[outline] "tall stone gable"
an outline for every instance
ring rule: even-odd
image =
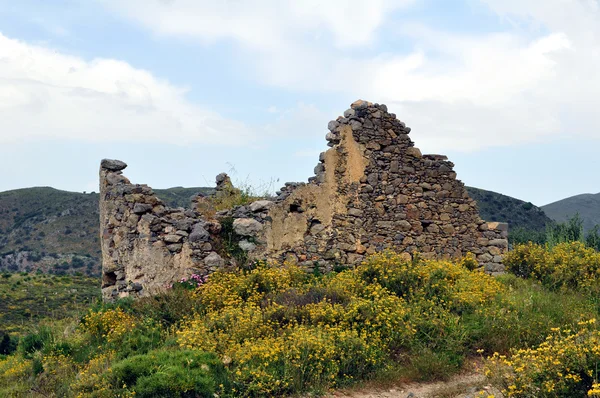
[[[175,281],[194,273],[205,275],[224,267],[236,267],[235,259],[224,250],[222,231],[225,222],[232,226],[237,237],[236,242],[250,259],[288,260],[310,269],[318,266],[324,272],[336,265],[354,265],[360,263],[366,255],[387,249],[404,252],[408,258],[415,253],[425,258],[457,258],[472,252],[488,273],[503,272],[502,255],[508,248],[506,223],[485,222],[479,218],[477,207],[453,171],[454,164],[441,155],[423,155],[409,138],[410,129],[384,106],[358,100],[336,120],[329,122],[326,138],[330,149],[320,155],[314,176],[305,183],[287,183],[272,200],[263,200],[217,213],[211,220],[202,216],[199,209],[170,209],[156,197],[150,187],[131,183],[122,174],[125,162],[103,159],[100,170],[100,213],[103,261],[103,295],[108,301],[117,297],[151,295],[162,291]],[[227,177],[219,174],[217,190]]]

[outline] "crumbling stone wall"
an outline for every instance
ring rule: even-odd
[[[151,188],[145,185],[132,184],[121,172],[127,165],[121,161],[104,159],[101,164],[100,175],[100,218],[103,271],[102,288],[104,300],[133,295],[151,295],[160,292],[176,281],[193,273],[207,274],[223,266],[225,261],[213,250],[211,242],[220,230],[220,223],[203,220],[197,211],[189,209],[170,209],[154,194]]]
[[[502,255],[508,250],[507,223],[487,223],[480,219],[477,208],[453,170],[453,163],[440,155],[422,155],[407,135],[412,131],[384,106],[358,100],[336,120],[329,122],[327,138],[330,149],[320,155],[314,176],[306,183],[287,183],[273,200],[263,200],[217,213],[214,220],[202,217],[203,198],[198,198],[194,210],[167,209],[146,185],[132,185],[122,174],[125,164],[119,161],[103,160],[100,171],[101,197],[100,211],[103,259],[103,294],[106,300],[118,296],[154,294],[173,282],[192,273],[207,274],[221,267],[238,265],[222,251],[221,222],[231,221],[240,248],[252,259],[264,258],[297,262],[308,269],[316,267],[328,272],[335,264],[352,265],[361,262],[365,255],[386,249],[392,249],[406,253],[407,258],[417,252],[424,258],[454,258],[473,252],[486,272],[503,272]],[[217,178],[217,195],[232,191],[228,178],[220,174]]]

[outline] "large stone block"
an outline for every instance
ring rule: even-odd
[[[263,225],[259,222],[251,218],[240,218],[234,220],[233,224],[233,228],[236,234],[243,236],[255,236],[263,230]]]

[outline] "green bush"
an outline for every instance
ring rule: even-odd
[[[219,389],[224,389],[228,384],[227,376],[223,363],[213,355],[197,351],[183,350],[155,350],[143,355],[135,355],[116,363],[111,367],[111,371],[107,376],[115,394],[130,392],[135,392],[135,396],[143,398],[174,397],[188,397],[193,398],[200,397],[213,398]]]
[[[463,331],[467,337],[464,343],[473,352],[478,349],[482,349],[487,355],[496,352],[507,353],[511,348],[520,347],[531,347],[541,343],[554,327],[574,327],[580,322],[589,318],[597,312],[594,303],[582,295],[575,292],[563,292],[551,291],[545,288],[537,281],[522,279],[510,274],[506,274],[496,278],[506,287],[506,293],[491,306],[484,311],[479,311],[464,315],[462,320],[464,327]]]
[[[49,348],[54,342],[54,337],[52,331],[47,327],[40,327],[38,331],[33,333],[28,334],[21,338],[18,345],[18,351],[26,358],[30,358],[35,352],[44,350],[45,348]]]
[[[546,243],[546,232],[519,227],[519,228],[510,229],[508,238],[511,245],[525,244],[530,242],[542,245]]]
[[[504,263],[509,271],[520,277],[536,279],[549,288],[553,290],[561,289],[567,291],[574,290],[593,295],[600,293],[600,253],[586,246],[580,242],[564,242],[548,248],[530,243],[526,245],[520,245],[516,247],[505,256]]]
[[[9,355],[13,353],[17,348],[18,340],[15,338],[11,337],[8,333],[0,332],[0,355]]]
[[[131,312],[137,314],[138,316],[145,317],[152,319],[157,323],[165,327],[170,327],[178,324],[191,314],[197,312],[200,308],[199,302],[192,299],[190,290],[174,288],[160,295],[142,298],[136,301],[129,302],[127,305]]]
[[[562,223],[558,223],[554,222],[547,224],[545,230],[541,231],[521,227],[509,230],[509,243],[512,245],[518,245],[531,243],[553,247],[560,243],[575,242],[582,242],[588,247],[596,250],[600,250],[600,226],[597,225],[585,234],[583,226],[584,220],[578,214]]]

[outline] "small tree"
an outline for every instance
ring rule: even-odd
[[[593,248],[598,251],[600,251],[600,227],[599,225],[595,225],[591,231],[589,231],[586,237],[586,244],[588,247]]]
[[[11,338],[9,334],[4,332],[0,332],[0,355],[9,355],[11,354],[16,350],[17,346],[17,342],[15,339]]]
[[[546,243],[549,247],[553,247],[560,243],[578,241],[586,243],[583,226],[583,220],[577,212],[574,217],[570,218],[565,223],[558,223],[547,226],[546,235]]]

